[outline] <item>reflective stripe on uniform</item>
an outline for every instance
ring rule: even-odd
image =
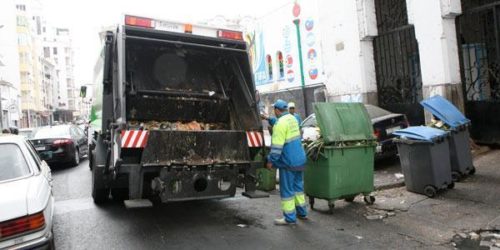
[[[286,214],[290,214],[295,212],[295,202],[293,197],[288,198],[290,199],[282,199],[281,203],[282,207],[282,211]]]
[[[306,202],[304,193],[296,193],[294,197],[294,202],[296,206],[300,206],[302,207],[306,205]]]

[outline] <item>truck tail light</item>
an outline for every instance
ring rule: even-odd
[[[381,134],[381,133],[380,129],[375,129],[374,131],[374,135],[378,140],[379,138]]]
[[[31,231],[34,231],[43,228],[45,225],[45,221],[44,216],[42,212],[36,214],[30,215],[12,220],[0,223],[0,239],[11,237],[20,234]]]
[[[53,143],[53,145],[59,146],[64,145],[71,144],[72,142],[71,140],[67,139],[58,139],[60,140],[55,140]]]
[[[125,23],[126,25],[142,27],[149,28],[153,28],[154,26],[154,22],[152,19],[139,17],[131,16],[125,16]]]
[[[234,31],[220,30],[217,32],[218,38],[221,38],[233,40],[243,40],[243,34],[242,32]]]

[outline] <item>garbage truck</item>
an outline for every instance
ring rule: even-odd
[[[101,33],[103,47],[94,71],[95,75],[93,102],[90,114],[90,123],[93,130],[89,157],[92,174],[92,197],[96,204],[106,202],[109,198],[124,200],[126,207],[151,206],[154,198],[164,203],[180,201],[234,197],[237,187],[245,187],[243,195],[252,198],[261,198],[269,195],[256,190],[256,169],[264,166],[264,143],[262,126],[256,101],[256,94],[247,47],[241,32],[232,30],[126,15],[122,24]]]

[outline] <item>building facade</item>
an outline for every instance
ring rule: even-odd
[[[60,122],[65,122],[72,121],[75,113],[79,108],[78,101],[76,93],[77,89],[75,85],[74,73],[74,53],[69,29],[63,28],[51,27],[45,23],[43,30],[43,53],[45,58],[54,62],[55,77],[53,81],[54,87],[53,86],[52,105],[53,109],[52,112],[54,120]]]
[[[19,60],[16,15],[16,7],[13,0],[0,1],[0,83],[1,117],[1,122],[2,128],[13,126],[19,126],[20,116],[20,85]]]
[[[423,124],[431,117],[423,111],[420,103],[423,99],[436,95],[442,95],[464,111],[472,121],[472,136],[479,141],[500,141],[500,132],[495,132],[500,125],[499,106],[500,79],[497,75],[498,39],[499,27],[495,13],[500,13],[500,0],[357,0],[353,1],[335,0],[314,0],[310,1],[294,1],[258,20],[247,36],[252,54],[254,75],[257,86],[268,106],[275,98],[281,98],[299,103],[302,115],[312,113],[311,103],[318,101],[362,102],[378,105],[391,111],[406,114],[413,125]],[[485,111],[497,114],[493,117],[485,117]],[[297,57],[303,66],[296,67]],[[299,77],[304,80],[297,82]]]

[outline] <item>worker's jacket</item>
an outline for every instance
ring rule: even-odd
[[[283,168],[291,170],[300,171],[304,169],[306,161],[306,156],[301,141],[301,136],[298,122],[295,117],[287,112],[280,116],[273,128],[271,151],[268,157],[268,161],[272,162],[274,168]]]

